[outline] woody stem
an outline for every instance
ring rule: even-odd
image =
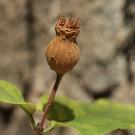
[[[50,95],[47,103],[44,109],[43,115],[42,115],[40,123],[39,121],[39,125],[38,125],[40,130],[42,130],[44,128],[44,124],[47,118],[47,115],[50,108],[54,100],[57,90],[62,78],[62,75],[57,74],[56,80]],[[40,135],[39,133],[38,135]]]

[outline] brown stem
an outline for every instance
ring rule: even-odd
[[[44,124],[46,120],[48,112],[54,100],[57,90],[61,80],[62,76],[62,75],[57,74],[57,77],[54,85],[52,91],[50,95],[47,103],[44,109],[44,113],[43,114],[40,122],[39,123],[38,128],[39,126],[38,133],[37,135],[41,135],[41,133],[44,127]]]

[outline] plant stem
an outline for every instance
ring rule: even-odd
[[[41,135],[41,131],[43,130],[45,121],[46,121],[47,117],[47,115],[52,104],[54,100],[57,90],[62,78],[62,75],[57,74],[57,77],[54,85],[50,95],[47,103],[44,109],[43,116],[42,114],[41,121],[39,123],[38,128],[39,126],[38,134],[36,135]]]

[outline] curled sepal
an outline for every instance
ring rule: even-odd
[[[60,36],[67,39],[74,41],[76,41],[76,37],[77,37],[80,31],[79,20],[79,18],[77,17],[67,18],[64,16],[60,15],[56,24],[55,31],[56,31],[56,35]]]

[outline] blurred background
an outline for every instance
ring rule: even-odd
[[[70,72],[65,75],[58,91],[58,95],[65,95],[71,98],[83,101],[93,101],[102,98],[107,98],[111,100],[120,101],[124,103],[135,103],[135,0],[61,0],[0,0],[0,79],[7,80],[15,84],[20,88],[21,88],[26,99],[33,102],[37,102],[40,95],[46,92],[47,94],[51,88],[55,79],[55,73],[49,68],[44,55],[44,49],[50,41],[55,35],[54,25],[59,14],[63,14],[69,16],[79,16],[81,20],[81,31],[77,40],[78,41],[78,45],[81,51],[81,57],[77,66]],[[23,111],[10,105],[4,105],[0,104],[0,135],[33,135],[32,130],[29,124],[27,117]],[[76,135],[73,131],[63,128],[62,128],[52,131],[51,135]],[[134,131],[119,130],[112,133],[114,135],[135,135]]]

